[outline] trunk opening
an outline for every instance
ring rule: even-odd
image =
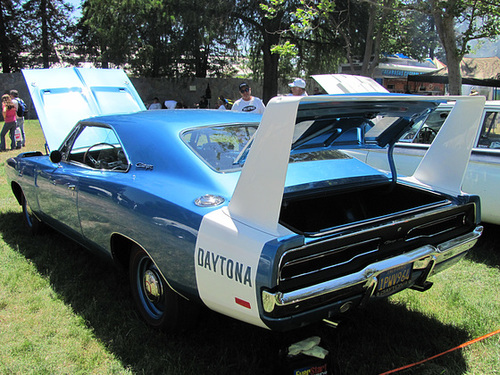
[[[329,192],[311,197],[284,197],[280,214],[280,223],[293,231],[301,234],[312,235],[338,227],[380,218],[387,219],[388,216],[397,216],[410,210],[414,211],[419,208],[428,208],[432,206],[450,203],[442,196],[434,193],[398,184],[388,184],[340,192]]]

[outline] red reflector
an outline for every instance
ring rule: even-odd
[[[246,308],[251,309],[251,307],[250,303],[246,301],[239,298],[235,297],[235,302],[240,305]]]

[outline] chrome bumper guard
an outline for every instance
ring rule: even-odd
[[[413,263],[413,270],[426,270],[423,274],[425,277],[417,281],[420,283],[425,283],[427,276],[432,275],[434,267],[466,252],[474,245],[482,233],[483,227],[478,225],[474,231],[440,244],[436,246],[428,245],[418,248],[412,251],[395,257],[371,264],[358,272],[335,279],[326,281],[315,285],[284,293],[280,292],[272,293],[268,291],[262,291],[263,310],[270,314],[276,306],[281,307],[296,304],[311,299],[352,287],[362,285],[366,291],[362,303],[365,303],[373,294],[378,283],[378,276],[382,273],[393,268],[403,266],[407,264]]]

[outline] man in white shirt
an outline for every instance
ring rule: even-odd
[[[153,101],[148,108],[148,110],[157,110],[162,109],[162,106],[160,102],[158,97],[154,97],[156,98],[153,98]]]
[[[240,112],[263,113],[265,109],[265,106],[262,101],[258,98],[251,95],[251,89],[247,83],[244,82],[239,85],[239,90],[242,97],[236,101],[233,105],[231,110]]]

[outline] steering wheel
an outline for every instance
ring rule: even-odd
[[[100,163],[99,156],[97,160],[91,155],[90,151],[94,148],[100,146],[109,146],[117,152],[118,152],[118,148],[113,145],[105,142],[101,142],[93,145],[87,149],[83,157],[83,161],[85,164],[88,160],[92,167],[95,168],[100,168]]]
[[[437,135],[437,131],[427,126],[421,129],[419,133],[418,138],[419,143],[427,144],[431,144],[433,140],[436,136]]]

